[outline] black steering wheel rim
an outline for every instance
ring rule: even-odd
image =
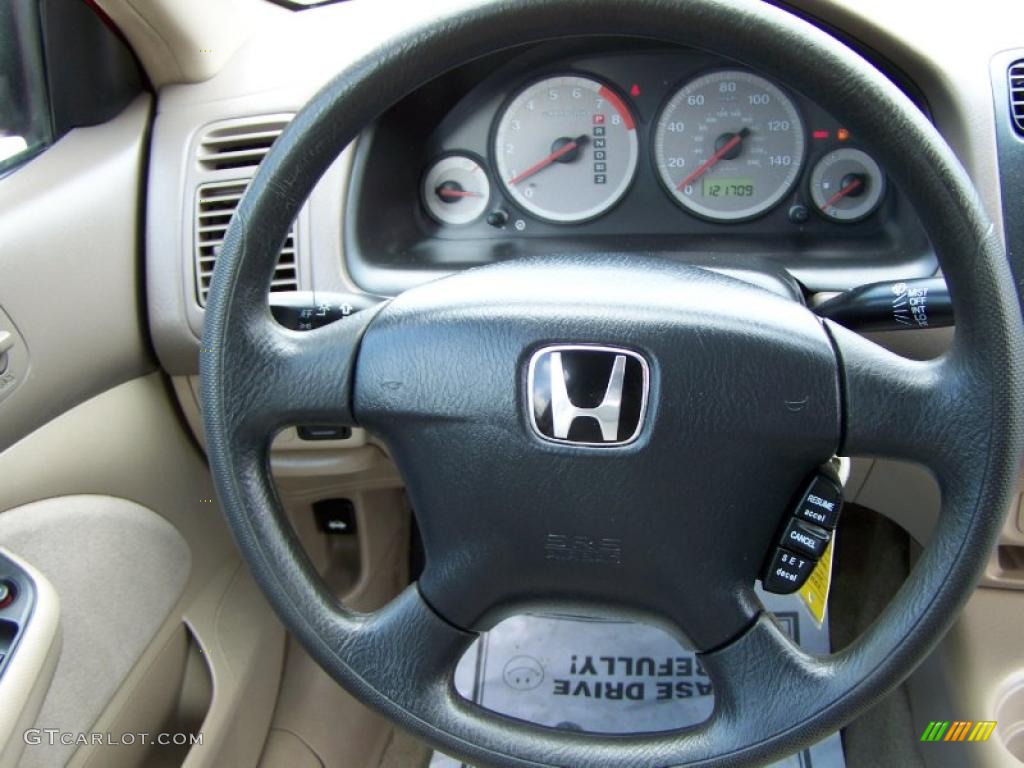
[[[1021,443],[1021,321],[1005,255],[967,176],[937,132],[900,91],[857,55],[821,31],[781,10],[756,1],[554,0],[490,3],[438,20],[384,47],[337,76],[298,114],[264,161],[230,227],[208,300],[201,367],[203,412],[209,458],[222,505],[244,557],[282,620],[318,662],[354,695],[432,743],[477,764],[516,765],[757,765],[816,740],[843,724],[905,677],[946,631],[972,589],[998,534],[1015,479]],[[842,119],[868,144],[920,213],[953,295],[958,327],[951,352],[928,364],[907,362],[830,323],[825,326],[840,367],[841,453],[904,458],[923,462],[937,475],[944,496],[940,524],[916,568],[889,608],[853,646],[827,659],[810,658],[788,643],[770,617],[762,613],[737,637],[703,654],[716,689],[716,714],[704,725],[678,732],[617,736],[559,732],[503,718],[460,699],[451,686],[451,663],[474,637],[435,613],[414,585],[376,615],[358,615],[343,609],[319,581],[282,512],[269,476],[268,449],[274,430],[294,423],[357,423],[355,380],[376,376],[374,361],[356,355],[365,336],[415,318],[415,299],[359,313],[352,319],[306,334],[289,333],[272,324],[265,298],[280,243],[318,178],[368,123],[408,92],[460,64],[502,48],[573,35],[637,36],[712,50],[791,83]],[[595,259],[593,269],[624,276],[621,260]],[[359,399],[371,423],[379,401]],[[427,292],[427,305],[442,296]]]

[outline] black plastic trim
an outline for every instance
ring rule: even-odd
[[[47,72],[47,79],[55,140],[73,128],[105,123],[119,113],[147,86],[141,68],[126,44],[84,0],[39,0],[39,10]]]
[[[340,2],[344,2],[344,0],[323,0],[307,2],[295,2],[292,0],[268,0],[266,1],[293,11],[302,11],[327,5],[336,4]]]

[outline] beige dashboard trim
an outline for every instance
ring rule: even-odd
[[[242,0],[96,0],[98,4],[128,39],[155,86],[178,82],[198,82],[213,76],[256,29],[289,12],[270,3]]]

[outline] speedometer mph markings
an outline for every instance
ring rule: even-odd
[[[506,192],[522,208],[537,217],[551,222],[579,222],[601,215],[621,199],[632,181],[637,167],[638,143],[634,118],[627,105],[610,87],[590,77],[557,75],[524,87],[503,111],[495,131],[494,150],[495,165]]]
[[[761,215],[776,205],[793,187],[799,176],[804,159],[805,140],[803,123],[792,101],[776,86],[760,76],[741,70],[721,70],[700,76],[684,85],[665,104],[658,120],[655,137],[655,161],[661,181],[674,200],[692,213],[717,221],[741,221]]]

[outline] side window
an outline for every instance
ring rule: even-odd
[[[3,0],[0,4],[0,174],[28,159],[46,147],[52,141],[53,133],[46,81],[38,3],[34,0]]]

